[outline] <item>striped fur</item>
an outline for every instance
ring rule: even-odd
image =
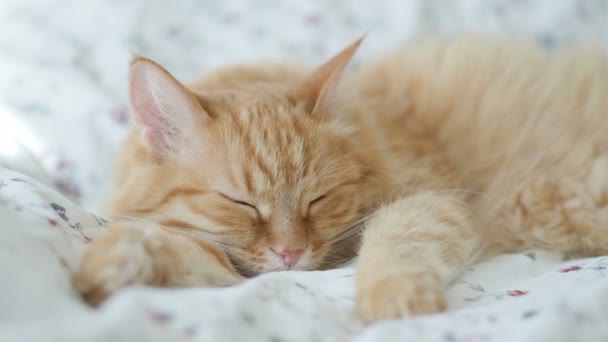
[[[221,68],[185,88],[159,65],[145,58],[136,58],[131,68],[131,92],[135,124],[117,163],[114,192],[108,202],[108,212],[115,220],[106,236],[95,241],[76,276],[76,284],[91,302],[98,302],[124,284],[141,283],[168,286],[216,286],[236,283],[246,276],[286,269],[273,250],[281,248],[306,250],[293,269],[323,269],[345,262],[360,245],[357,279],[357,308],[367,321],[441,311],[446,307],[444,288],[480,255],[538,247],[566,252],[591,254],[608,253],[608,152],[608,61],[598,52],[583,49],[551,56],[526,43],[467,36],[453,41],[429,40],[393,53],[353,71],[342,72],[360,41],[354,43],[312,73],[284,63]],[[139,270],[117,280],[126,264]],[[128,260],[139,260],[140,264],[124,263]]]

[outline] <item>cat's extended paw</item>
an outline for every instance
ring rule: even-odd
[[[142,284],[149,284],[154,276],[154,264],[141,232],[123,230],[118,234],[110,234],[100,237],[99,241],[95,241],[85,255],[79,269],[74,278],[74,284],[87,302],[93,305],[99,304],[115,291],[127,285]]]
[[[370,322],[386,319],[395,319],[417,315],[434,313],[444,311],[447,305],[444,288],[438,277],[427,273],[413,272],[411,273],[397,273],[378,278],[374,281],[365,281],[357,290],[356,302],[359,313],[365,321]]]

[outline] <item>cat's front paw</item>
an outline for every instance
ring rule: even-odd
[[[153,259],[142,235],[144,233],[133,230],[121,230],[120,234],[115,234],[111,232],[95,241],[85,255],[78,271],[73,280],[76,288],[87,302],[93,305],[99,304],[114,292],[128,285],[137,285],[150,284],[154,276],[154,268]]]
[[[359,313],[365,321],[370,322],[387,319],[395,319],[417,315],[434,313],[444,311],[447,305],[444,286],[438,278],[432,274],[419,272],[401,272],[359,282],[357,291],[356,302]]]

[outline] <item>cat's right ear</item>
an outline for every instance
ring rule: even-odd
[[[337,101],[337,90],[341,76],[345,68],[352,58],[366,36],[363,35],[316,69],[312,73],[295,91],[292,95],[297,99],[304,102],[309,112],[314,115],[319,112],[331,112]]]
[[[205,123],[210,119],[195,96],[184,86],[162,67],[151,60],[143,57],[135,57],[131,63],[129,73],[129,97],[132,113],[135,123],[141,131],[141,137],[147,149],[161,156],[170,156],[181,152],[195,135],[191,131],[196,124]]]

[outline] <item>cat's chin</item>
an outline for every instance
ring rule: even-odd
[[[313,270],[318,268],[312,267],[308,267],[305,265],[300,265],[302,266],[297,265],[296,266],[290,267],[279,267],[275,269],[268,271],[266,272],[272,272],[291,271],[308,271]]]
[[[276,267],[270,267],[266,269],[259,273],[260,274],[276,272],[291,271],[308,271],[316,269],[304,266],[296,266],[298,265],[291,267],[282,266]]]
[[[246,270],[241,268],[236,265],[234,265],[235,268],[242,277],[251,278],[268,273],[280,272],[287,271],[308,271],[317,270],[321,268],[314,265],[297,265],[293,267],[279,266],[274,265],[265,267],[263,270],[257,271],[252,271]]]

